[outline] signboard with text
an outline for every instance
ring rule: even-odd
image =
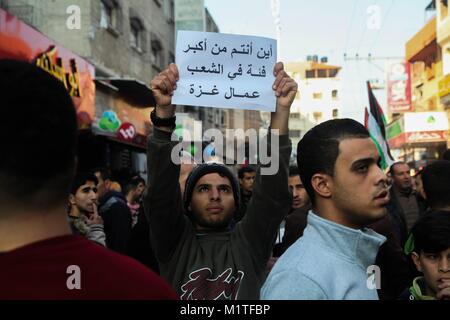
[[[276,103],[276,97],[272,87],[275,79],[273,71],[276,62],[277,50],[277,45],[275,40],[267,38],[203,32],[180,31],[177,38],[176,61],[179,71],[180,77],[172,100],[173,104],[213,107],[268,111],[275,111]]]
[[[411,85],[410,66],[409,62],[399,62],[388,65],[387,78],[387,93],[389,112],[394,113],[409,112],[413,110],[411,95]]]

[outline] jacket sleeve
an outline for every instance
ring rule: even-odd
[[[105,236],[103,224],[93,224],[91,225],[90,226],[90,230],[87,236],[88,239],[97,243],[105,247],[106,247],[106,238]]]
[[[270,167],[270,163],[266,165],[260,165],[258,169],[254,184],[252,197],[248,204],[246,213],[241,222],[236,225],[236,234],[245,241],[247,245],[256,256],[258,265],[265,266],[269,258],[274,244],[278,229],[283,217],[287,215],[290,209],[292,200],[292,196],[288,188],[288,168],[291,151],[291,141],[287,135],[280,136],[268,135],[267,148],[271,150],[271,139],[278,138],[279,147],[272,156],[272,164],[276,156],[278,157],[279,165],[278,169],[274,175],[261,174],[261,167]]]
[[[171,140],[171,133],[165,132],[154,128],[154,132],[149,139],[147,155],[148,177],[148,185],[144,201],[145,212],[150,229],[151,240],[158,260],[163,263],[168,261],[172,256],[189,221],[183,212],[182,200],[179,182],[179,176],[180,166],[174,163],[171,159],[172,148],[176,145]]]

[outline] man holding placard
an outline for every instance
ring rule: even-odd
[[[278,143],[278,148],[270,156],[280,162],[278,170],[275,175],[266,175],[259,169],[255,180],[252,199],[249,204],[244,219],[231,231],[229,227],[233,215],[239,208],[239,187],[235,177],[225,165],[214,163],[205,163],[196,166],[187,179],[184,195],[181,195],[178,179],[180,166],[171,159],[172,151],[177,142],[171,142],[171,136],[175,128],[175,106],[171,105],[174,92],[180,79],[178,65],[172,64],[152,80],[151,85],[157,105],[151,116],[154,126],[154,131],[149,140],[148,151],[148,170],[149,182],[144,204],[150,227],[152,240],[160,267],[161,275],[170,282],[182,299],[188,300],[215,299],[258,299],[260,289],[265,277],[265,266],[270,256],[279,224],[290,208],[292,197],[287,187],[289,158],[291,151],[291,143],[288,136],[288,124],[290,108],[297,91],[297,85],[284,70],[283,64],[279,62],[272,69],[275,80],[271,89],[276,100],[276,111],[272,113],[270,128],[266,143],[268,149],[272,143]]]

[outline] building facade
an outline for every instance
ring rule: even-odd
[[[323,57],[320,63],[316,57],[309,57],[309,61],[303,62],[286,63],[286,71],[298,82],[298,92],[291,109],[290,122],[290,134],[293,144],[296,145],[306,132],[314,126],[325,121],[338,118],[342,113],[341,86],[341,82],[339,76],[340,67],[327,64],[326,59]]]
[[[448,5],[448,1],[439,1],[439,4],[437,6],[437,42],[440,47],[441,51],[442,61],[442,76],[439,82],[439,98],[442,105],[447,115],[447,118],[450,119],[450,17]],[[447,136],[447,148],[450,148],[450,130]]]
[[[58,47],[64,48],[80,56],[91,64],[95,69],[95,116],[89,128],[80,131],[79,165],[82,171],[98,166],[108,166],[118,176],[140,173],[145,177],[146,169],[146,139],[151,127],[149,116],[154,101],[148,85],[151,79],[169,63],[174,61],[174,0],[134,0],[130,1],[118,0],[81,0],[77,1],[63,0],[56,1],[48,0],[1,0],[0,4],[2,8],[57,43]]]

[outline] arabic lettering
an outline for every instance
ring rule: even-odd
[[[224,96],[226,100],[227,99],[231,99],[232,97],[247,98],[257,98],[260,96],[258,92],[256,91],[254,91],[251,95],[247,92],[243,93],[245,94],[240,94],[236,93],[234,88],[232,87],[231,86],[229,92],[226,92]]]
[[[218,64],[212,63],[211,66],[211,68],[206,68],[205,66],[197,67],[194,68],[189,66],[188,64],[187,69],[193,75],[197,72],[220,74],[223,74],[223,66],[222,64]]]
[[[197,46],[193,47],[190,45],[188,45],[188,49],[182,51],[185,53],[186,53],[192,50],[194,54],[195,53],[198,51],[206,51],[207,49],[207,43],[206,38],[205,40],[198,42]]]

